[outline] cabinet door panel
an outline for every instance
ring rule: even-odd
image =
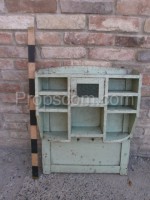
[[[74,105],[96,105],[103,104],[104,94],[104,78],[72,78],[71,81],[71,104]]]

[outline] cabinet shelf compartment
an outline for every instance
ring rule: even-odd
[[[69,93],[65,91],[67,90],[53,90],[55,91],[51,90],[52,91],[46,90],[42,90],[44,91],[39,92],[39,95],[43,96],[48,95],[62,95],[67,96],[68,94]]]
[[[49,141],[62,141],[60,140],[67,141],[68,140],[67,136],[67,132],[63,131],[54,131],[50,132],[44,132],[44,138],[48,140]]]
[[[137,105],[138,97],[134,96],[109,96],[108,101],[108,113],[137,113]]]
[[[129,96],[127,97],[132,96],[138,96],[138,93],[137,92],[127,91],[112,91],[108,93],[108,96]]]
[[[68,112],[68,97],[66,96],[56,95],[58,96],[52,95],[41,95],[43,96],[39,96],[39,103],[38,108],[39,112]]]
[[[103,133],[104,115],[104,108],[100,107],[72,107],[71,110],[71,125],[72,123],[71,130],[71,136],[74,137],[81,137],[94,138],[103,137]]]
[[[133,107],[125,106],[108,106],[108,108],[107,112],[110,113],[135,113],[138,111],[132,108]]]
[[[128,139],[131,136],[132,128],[135,122],[136,116],[136,114],[131,114],[113,113],[115,114],[110,113],[108,114],[107,115],[106,132],[106,139],[104,139],[108,142],[121,142]]]
[[[101,131],[100,127],[84,127],[80,126],[82,127],[72,127],[72,137],[91,137],[89,138],[96,137],[94,138],[99,137],[103,137],[102,131]]]
[[[58,141],[64,141],[68,140],[68,114],[66,113],[61,113],[49,112],[51,113],[45,112],[46,113],[42,112],[44,113],[39,113],[40,117],[42,121],[41,126],[42,124],[42,127],[43,137],[49,139],[47,140]]]
[[[138,96],[139,84],[139,79],[125,78],[110,78],[109,80],[108,91],[108,95],[114,94],[117,95],[114,93],[121,93],[118,95],[123,96]]]
[[[57,106],[55,105],[51,105],[49,106],[42,106],[39,108],[39,112],[68,112],[68,107],[64,105]]]
[[[48,94],[53,95],[57,95],[62,94],[63,96],[65,92],[65,96],[67,92],[67,78],[60,78],[62,77],[58,78],[49,77],[47,78],[40,78],[38,79],[39,83],[38,81],[38,86],[39,94],[41,95],[45,95],[46,92],[46,96]]]

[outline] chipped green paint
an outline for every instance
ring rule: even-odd
[[[126,176],[128,163],[130,146],[130,139],[132,136],[137,118],[139,114],[139,109],[141,93],[141,75],[134,71],[122,69],[91,67],[83,67],[66,67],[43,69],[36,72],[36,96],[40,100],[36,107],[36,113],[38,125],[42,142],[43,173],[48,174],[52,172],[91,173],[119,173]],[[82,90],[84,94],[90,94],[87,87],[83,88],[85,84],[94,84],[98,88],[94,91],[97,92],[92,98],[88,96],[78,96],[77,86],[82,86]]]

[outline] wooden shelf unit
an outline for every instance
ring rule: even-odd
[[[45,153],[53,157],[53,153],[59,151],[54,147],[58,146],[54,143],[64,143],[63,147],[67,151],[72,151],[71,146],[69,148],[67,143],[74,145],[75,142],[78,149],[78,146],[88,143],[88,141],[92,141],[89,146],[89,153],[91,148],[96,151],[94,144],[99,141],[99,145],[104,147],[106,156],[108,154],[106,146],[108,147],[115,148],[116,143],[119,143],[118,150],[122,156],[122,151],[127,152],[126,165],[127,167],[129,152],[129,146],[136,120],[139,114],[141,81],[141,75],[130,70],[120,69],[111,69],[95,67],[62,67],[60,68],[52,68],[39,70],[36,74],[36,97],[40,100],[36,106],[36,113],[38,125],[43,145],[46,144],[48,149],[52,148],[49,153],[43,146]],[[122,174],[126,174],[128,170],[121,166],[123,155],[118,162],[118,164],[115,164],[119,169],[118,173]],[[51,166],[57,163],[49,163],[49,168],[43,164],[44,173],[49,173],[56,170],[51,170]],[[69,168],[72,172],[71,165],[71,160],[66,158],[66,167],[64,167],[64,172],[68,172]],[[81,166],[83,162],[79,159],[76,165]],[[78,154],[82,157],[80,150]],[[99,172],[102,166],[100,164]],[[128,148],[124,150],[124,146]],[[118,156],[117,152],[114,156]],[[60,165],[63,163],[58,163],[56,164]],[[110,173],[114,171],[110,169]],[[93,160],[98,158],[94,157]]]

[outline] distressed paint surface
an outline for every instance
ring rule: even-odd
[[[138,113],[139,109],[141,80],[141,76],[136,73],[135,74],[130,70],[120,69],[122,70],[93,67],[81,67],[70,67],[52,68],[39,70],[36,74],[36,95],[42,98],[42,101],[40,105],[36,106],[36,111],[39,127],[41,134],[43,149],[43,169],[44,173],[57,172],[69,172],[76,173],[80,172],[93,173],[119,173],[123,175],[127,174],[127,169],[130,145],[130,140]],[[78,84],[87,84],[98,84],[98,95],[94,95],[95,102],[87,101],[90,89],[87,96],[82,96],[82,92],[78,98]],[[50,105],[45,105],[44,99],[46,95],[52,97],[58,94],[61,98],[65,97],[69,104],[54,105],[53,100]],[[118,96],[119,102],[115,103],[115,98],[110,103],[106,102],[114,96]],[[84,94],[88,89],[86,85],[85,92],[83,87]],[[77,105],[76,99],[80,100]],[[105,99],[103,97],[105,93]],[[132,103],[132,97],[134,101]]]

